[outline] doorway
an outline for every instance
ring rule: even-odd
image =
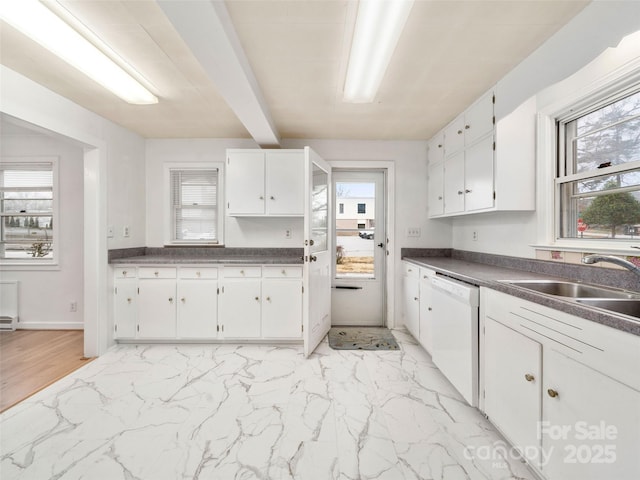
[[[333,214],[335,247],[334,252],[335,261],[332,262],[332,325],[373,326],[386,326],[386,260],[387,256],[386,211],[386,176],[384,170],[376,169],[333,169],[332,189],[335,208]]]

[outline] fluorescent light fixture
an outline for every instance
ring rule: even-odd
[[[154,104],[158,102],[158,98],[142,85],[122,68],[39,1],[35,0],[0,0],[0,18],[20,31],[125,101],[132,104]]]
[[[369,103],[373,101],[389,63],[414,2],[414,0],[360,0],[359,5],[347,71],[343,96],[344,101],[355,103]]]

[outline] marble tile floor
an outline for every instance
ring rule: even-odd
[[[502,439],[483,416],[464,401],[432,363],[430,357],[407,332],[395,330],[401,351],[332,351],[325,341],[308,360],[303,359],[301,346],[227,345],[121,345],[32,397],[0,415],[0,477],[4,479],[179,480],[286,479],[320,480],[329,479],[423,479],[470,480],[536,479],[526,466],[512,456],[500,457]]]

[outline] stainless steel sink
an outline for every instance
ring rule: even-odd
[[[585,299],[581,298],[576,300],[576,302],[582,304],[603,309],[614,312],[635,317],[640,319],[640,299],[613,299],[591,298]]]
[[[612,288],[601,287],[574,282],[549,280],[518,280],[505,282],[516,286],[529,289],[537,292],[555,296],[574,298],[627,299],[638,299],[640,302],[640,294]]]

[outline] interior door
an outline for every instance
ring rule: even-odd
[[[333,257],[329,248],[332,231],[332,227],[330,222],[331,202],[330,190],[331,182],[331,166],[308,147],[305,147],[305,204],[304,227],[304,260],[303,279],[304,283],[303,308],[303,330],[304,350],[305,358],[310,355],[327,334],[331,326],[331,261]]]
[[[332,325],[371,326],[384,326],[386,322],[385,270],[387,246],[385,212],[385,174],[383,170],[362,169],[358,170],[333,170],[332,180],[335,203],[334,215],[335,235],[335,261],[332,261],[333,278],[332,301]]]

